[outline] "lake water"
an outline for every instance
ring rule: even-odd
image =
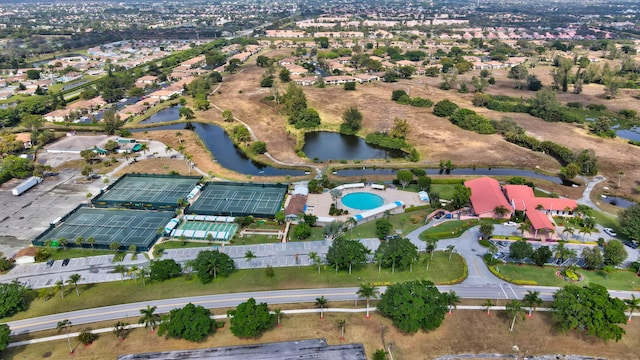
[[[319,131],[315,132],[309,132],[305,134],[305,144],[302,150],[309,159],[316,159],[324,161],[329,160],[357,160],[376,159],[399,158],[404,157],[404,152],[400,151],[375,147],[366,143],[364,139],[354,135],[346,135],[334,132]]]
[[[182,105],[175,105],[162,110],[158,112],[146,119],[140,122],[141,124],[158,123],[173,121],[180,119],[180,115],[179,111]]]
[[[194,123],[194,130],[211,153],[216,161],[223,167],[238,173],[255,176],[301,176],[305,174],[305,170],[281,169],[263,165],[253,161],[245,156],[243,152],[238,149],[222,128],[212,124]],[[149,128],[131,130],[137,132],[159,130],[168,130],[183,131],[185,128],[185,124],[178,124],[168,125]]]
[[[602,201],[606,202],[612,205],[623,208],[628,208],[636,204],[634,201],[632,201],[622,198],[614,196],[607,196],[606,198],[602,198]]]

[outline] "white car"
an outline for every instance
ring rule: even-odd
[[[610,236],[615,237],[617,236],[617,234],[613,229],[609,228],[603,228],[604,232]]]
[[[517,226],[517,223],[512,221],[510,221],[503,223],[504,226],[508,226],[513,227]]]

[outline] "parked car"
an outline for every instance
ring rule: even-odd
[[[55,260],[53,259],[51,259],[47,261],[46,264],[47,267],[52,267],[55,262]]]
[[[506,226],[513,227],[517,226],[517,223],[512,221],[507,221],[509,222],[506,222],[502,225]]]
[[[604,232],[610,236],[615,237],[617,236],[617,234],[613,229],[609,228],[604,228]]]
[[[62,263],[62,266],[65,267],[69,264],[70,260],[70,258],[65,258]]]
[[[637,249],[638,247],[638,246],[635,242],[630,240],[626,240],[625,242],[624,240],[624,244],[629,247],[633,249]]]

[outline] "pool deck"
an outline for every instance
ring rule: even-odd
[[[369,186],[362,188],[346,189],[342,191],[343,196],[356,192],[363,192],[372,193],[382,197],[385,204],[391,203],[400,200],[408,207],[428,204],[420,200],[418,194],[414,192],[409,192],[398,189],[392,189],[378,190],[374,189]],[[325,192],[321,194],[309,194],[307,201],[307,213],[315,215],[319,217],[329,217],[329,211],[332,201],[330,192]],[[345,221],[351,216],[362,213],[367,210],[359,210],[348,208],[339,199],[338,204],[338,209],[349,209],[349,215],[332,216],[338,220]],[[394,210],[392,213],[402,212]]]

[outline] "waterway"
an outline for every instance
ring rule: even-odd
[[[378,159],[401,158],[405,156],[404,152],[398,150],[386,149],[373,146],[366,143],[364,139],[354,135],[346,135],[334,132],[320,131],[310,132],[305,134],[305,144],[302,150],[308,158],[321,161],[332,160],[357,160]]]

